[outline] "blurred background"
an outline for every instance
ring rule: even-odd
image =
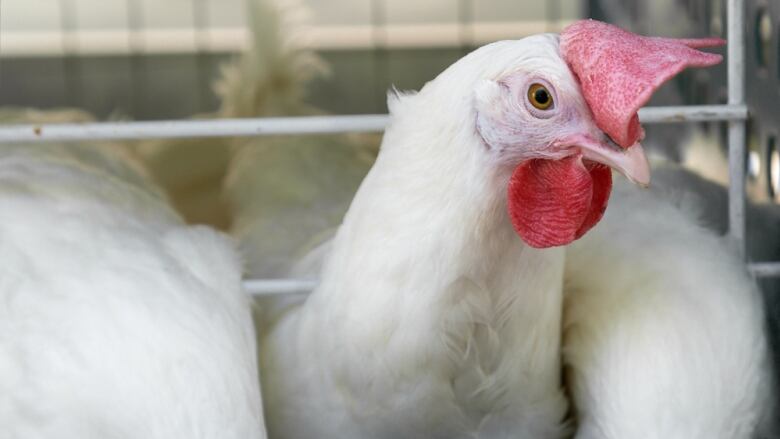
[[[615,24],[638,33],[672,37],[726,36],[726,0],[302,0],[308,11],[282,27],[295,36],[267,43],[266,51],[281,43],[316,52],[327,71],[325,75],[290,74],[296,68],[265,73],[251,55],[252,39],[246,0],[0,0],[0,123],[78,121],[92,118],[145,120],[283,115],[292,107],[297,115],[318,112],[337,114],[385,113],[387,88],[417,89],[473,48],[496,40],[513,39],[542,32],[557,32],[576,19],[590,17]],[[780,133],[780,0],[745,0],[745,27],[746,97],[750,115],[747,131],[748,150],[744,158],[747,178],[747,248],[751,261],[780,261],[780,153],[777,140]],[[230,158],[230,139],[180,139],[132,144],[188,221],[228,229],[232,220],[222,190]],[[728,197],[727,123],[721,123],[647,125],[646,149],[663,158],[683,164],[700,176],[680,183],[694,186],[706,201],[701,214],[719,233],[726,233]],[[650,105],[725,104],[727,99],[726,63],[714,68],[688,70],[656,92]],[[235,81],[233,101],[243,102],[245,109],[226,109],[212,86],[222,75],[222,66],[233,60],[234,71],[249,70]],[[776,335],[780,330],[780,279],[762,279]],[[368,155],[376,152],[377,136],[349,141],[347,137],[321,136],[315,141],[326,144],[364,144]],[[296,104],[291,106],[265,98],[269,87]],[[34,116],[27,109],[64,108],[84,109]],[[306,88],[303,101],[296,96],[298,86]],[[335,205],[336,219],[347,205]],[[348,189],[342,201],[346,204],[352,198]],[[307,142],[288,138],[292,144]]]
[[[0,97],[4,104],[27,106],[77,106],[104,118],[117,110],[139,119],[175,118],[216,109],[217,101],[209,86],[217,74],[217,66],[228,57],[244,49],[246,41],[246,14],[243,0],[2,0],[0,55],[3,59],[1,68]],[[331,75],[311,88],[311,102],[333,113],[384,112],[384,93],[391,83],[401,88],[417,88],[474,46],[497,40],[559,29],[561,25],[583,15],[583,5],[576,1],[456,0],[411,1],[407,0],[304,0],[310,12],[301,43],[317,50],[331,66]]]
[[[0,0],[0,103],[4,106],[81,108],[100,118],[126,118],[142,120],[183,118],[216,110],[219,102],[211,87],[221,64],[246,48],[247,40],[245,0]],[[334,114],[385,113],[385,92],[392,84],[401,89],[417,89],[472,48],[493,41],[560,29],[573,20],[586,16],[611,22],[641,33],[676,37],[709,35],[725,37],[725,0],[426,0],[303,0],[309,10],[298,43],[315,50],[328,64],[329,73],[310,82],[306,101],[321,109]],[[746,21],[747,97],[752,116],[748,132],[751,152],[745,159],[750,198],[763,202],[780,200],[780,156],[776,148],[780,117],[780,0],[747,0]],[[725,63],[716,68],[689,70],[655,97],[652,105],[726,103]],[[653,147],[674,160],[684,161],[684,148],[695,131],[681,125],[651,126]],[[726,124],[700,124],[707,142],[725,151]],[[708,165],[709,178],[723,180],[722,163]]]

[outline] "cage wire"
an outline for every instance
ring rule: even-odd
[[[131,96],[131,108],[134,115],[140,113],[141,105],[139,101],[140,97],[144,95],[144,81],[147,65],[144,56],[144,42],[141,36],[141,33],[144,26],[143,19],[143,6],[141,0],[127,0],[126,4],[127,12],[128,43],[130,50],[130,58]]]

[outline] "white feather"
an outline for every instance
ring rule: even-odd
[[[556,46],[555,37],[541,36],[524,41],[498,43],[476,51],[450,68],[415,95],[391,96],[392,120],[376,163],[356,195],[324,263],[321,286],[302,304],[286,308],[261,342],[261,366],[270,434],[274,437],[301,438],[427,437],[552,438],[565,437],[566,402],[561,391],[559,352],[563,249],[535,250],[524,245],[508,222],[503,188],[508,178],[491,162],[474,127],[473,93],[478,82],[514,70],[526,57],[543,58]]]
[[[235,140],[231,142],[229,170],[224,181],[224,194],[234,215],[230,231],[239,242],[248,264],[247,271],[253,277],[282,277],[288,275],[295,263],[326,238],[341,222],[345,211],[376,156],[378,137],[373,135],[318,135],[314,136],[280,136]],[[310,80],[323,72],[324,64],[315,54],[301,45],[300,28],[308,12],[299,0],[248,0],[248,15],[252,39],[250,49],[238,59],[224,67],[216,88],[222,100],[221,114],[232,117],[317,114],[321,111],[304,104],[305,89]]]
[[[198,115],[194,118],[239,118],[281,116],[298,116],[315,113],[303,100],[309,80],[325,73],[324,63],[313,52],[302,47],[299,27],[305,22],[307,11],[298,0],[246,0],[246,14],[249,31],[248,50],[223,65],[213,89],[220,100],[220,109],[214,113]],[[243,152],[243,146],[280,144],[280,149],[289,144],[303,143],[300,137],[291,137],[287,140],[218,138],[196,139],[166,139],[140,142],[136,147],[155,177],[166,190],[175,206],[190,223],[203,223],[226,229],[231,227],[231,206],[251,206],[239,191],[227,190],[228,196],[223,198],[222,185],[231,163],[242,163],[254,160],[256,155],[262,156],[263,152]],[[265,170],[260,170],[258,175],[251,174],[239,178],[256,178],[261,180],[257,185],[268,183],[263,177]],[[283,185],[295,186],[295,179],[292,172]],[[360,179],[350,185],[349,200]],[[339,218],[347,206],[342,202]],[[292,151],[289,156],[296,157],[302,153]],[[364,165],[361,179],[369,165]],[[268,160],[259,160],[255,163],[268,163]],[[231,181],[240,177],[230,176]],[[286,236],[292,241],[295,236]],[[342,137],[336,136],[341,143]]]
[[[229,239],[204,227],[186,227],[161,194],[121,149],[112,145],[88,146],[41,146],[22,145],[0,147],[0,357],[0,437],[12,439],[65,438],[264,438],[261,400],[256,375],[255,342],[247,298],[241,290],[240,262]]]
[[[301,438],[424,437],[564,437],[566,402],[561,394],[559,359],[564,254],[561,249],[541,251],[524,247],[509,226],[499,185],[481,172],[486,168],[475,151],[473,103],[490,102],[498,90],[492,80],[527,58],[544,60],[557,50],[539,36],[532,44],[500,43],[466,57],[415,95],[391,95],[388,104],[393,117],[376,164],[363,183],[335,239],[305,259],[298,271],[308,275],[322,271],[322,286],[311,296],[265,307],[260,317],[262,374],[270,433],[275,437]],[[566,345],[571,389],[581,420],[580,437],[743,438],[753,430],[768,406],[768,374],[762,310],[753,282],[725,243],[696,224],[690,212],[706,213],[697,196],[686,193],[633,192],[618,188],[603,223],[570,251],[567,262]],[[227,186],[236,214],[235,229],[254,273],[280,275],[338,221],[351,185],[370,160],[354,160],[357,149],[331,150],[348,142],[275,140],[250,143],[235,156]],[[312,147],[324,143],[325,151],[321,157]],[[338,183],[339,170],[346,170],[344,182]],[[624,217],[633,219],[631,228],[621,222]]]
[[[728,242],[700,224],[693,208],[697,196],[687,197],[684,188],[640,190],[620,180],[617,184],[603,221],[567,250],[564,352],[569,387],[579,418],[578,438],[677,438],[684,439],[751,438],[772,410],[772,384],[762,299],[754,282]]]

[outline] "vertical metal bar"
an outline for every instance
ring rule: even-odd
[[[0,0],[0,59],[2,59],[2,54],[1,56],[2,50],[2,36],[3,32],[2,25],[2,16],[3,18],[2,11],[2,0]],[[0,68],[0,78],[2,78],[2,68]]]
[[[458,5],[458,18],[459,30],[460,48],[463,55],[467,54],[475,44],[474,41],[474,13],[473,0],[459,0]]]
[[[62,35],[62,63],[64,82],[64,95],[67,102],[66,106],[79,107],[84,107],[82,100],[83,94],[81,86],[81,61],[77,54],[78,50],[77,33],[77,14],[76,9],[77,5],[75,0],[60,0],[60,24]]]
[[[131,97],[132,113],[133,117],[138,118],[141,116],[146,89],[144,81],[147,76],[146,71],[147,66],[143,56],[145,42],[142,35],[143,25],[144,20],[143,16],[144,12],[141,0],[126,0],[128,33],[130,52],[130,70],[132,94]]]
[[[650,24],[650,20],[642,19],[647,15],[646,12],[649,7],[646,3],[640,0],[636,0],[631,4],[631,8],[630,12],[631,16],[631,21],[636,28],[636,31],[643,34],[651,34]]]
[[[204,0],[193,0],[192,5],[195,51],[195,70],[197,86],[196,94],[197,98],[197,112],[199,113],[211,110],[206,107],[209,100],[210,87],[209,68],[208,60],[205,54],[205,49],[208,47],[209,37],[208,29],[210,25],[209,18],[208,3]]]
[[[386,93],[389,83],[388,75],[389,65],[387,20],[387,0],[371,0],[371,15],[372,35],[374,48],[373,53],[373,63],[374,87],[371,91],[375,98],[374,106],[375,110],[381,111],[385,108],[387,99]]]
[[[746,134],[744,121],[730,121],[728,126],[729,138],[729,170],[730,174],[729,197],[729,233],[743,256],[745,255],[745,166]],[[727,52],[728,74],[728,103],[734,105],[745,104],[745,86],[744,77],[745,71],[744,0],[727,0],[728,44]]]
[[[545,24],[545,28],[547,32],[559,32],[560,30],[559,26],[560,22],[561,9],[560,0],[548,0],[546,4],[545,14],[546,16]]]

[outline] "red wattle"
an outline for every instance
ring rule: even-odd
[[[603,216],[606,210],[612,186],[612,172],[610,168],[605,165],[591,162],[586,164],[592,180],[592,194],[589,212],[577,232],[575,239],[578,239],[598,223]]]
[[[518,166],[511,176],[508,187],[508,211],[515,230],[528,245],[537,248],[544,248],[568,244],[580,237],[596,224],[604,214],[611,189],[611,171],[606,166],[592,163],[584,165],[581,156],[574,156],[559,160],[530,160]]]

